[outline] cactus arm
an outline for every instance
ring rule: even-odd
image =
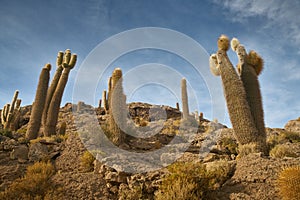
[[[57,67],[56,71],[50,86],[47,92],[47,94],[44,111],[43,110],[42,123],[44,127],[46,124],[47,115],[50,103],[56,88],[62,73],[63,69],[62,65],[63,59],[63,55],[65,54],[61,51],[59,52],[58,53],[56,63]]]
[[[11,106],[9,112],[9,113],[13,113],[14,109],[15,109],[15,105],[18,97],[19,92],[20,91],[16,90],[13,97],[11,104]]]
[[[209,59],[210,69],[211,73],[216,76],[220,76],[220,72],[217,59],[215,54],[212,54]]]

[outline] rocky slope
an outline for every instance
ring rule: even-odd
[[[78,127],[78,121],[75,125],[72,109],[82,113],[80,123],[90,123],[84,117],[86,113],[96,113],[100,125],[106,125],[108,117],[102,109],[95,109],[88,105],[83,104],[78,111],[76,105],[67,104],[60,110],[58,126],[65,121],[67,125],[66,135],[49,138],[44,138],[28,143],[24,138],[27,123],[30,116],[30,106],[22,108],[22,116],[20,122],[21,129],[11,135],[0,136],[0,191],[7,189],[12,183],[25,174],[27,167],[38,161],[48,160],[52,162],[56,171],[52,178],[54,188],[59,188],[47,199],[154,199],[164,176],[168,174],[168,169],[164,167],[153,171],[147,171],[144,167],[154,160],[164,163],[177,153],[171,151],[156,157],[146,157],[144,161],[136,162],[133,168],[148,172],[140,173],[125,173],[119,168],[112,168],[107,160],[117,159],[127,161],[127,165],[131,165],[129,157],[120,157],[116,152],[104,157],[107,162],[95,160],[88,167],[83,160],[87,150],[91,145]],[[274,153],[270,156],[264,157],[259,154],[250,154],[237,158],[236,145],[232,130],[222,125],[204,119],[196,125],[196,129],[183,129],[195,133],[194,137],[176,140],[175,147],[181,148],[188,140],[190,144],[177,161],[190,162],[203,162],[208,169],[218,167],[218,161],[229,163],[230,172],[226,180],[214,185],[214,189],[206,198],[211,199],[280,199],[276,186],[276,180],[279,172],[285,166],[300,164],[300,124],[299,119],[289,121],[283,129],[267,129],[269,143],[271,147],[278,145],[285,146],[293,152],[293,156],[278,156],[278,153]],[[127,151],[138,153],[153,152],[166,146],[182,131],[180,122],[181,112],[168,106],[154,106],[143,103],[130,103],[129,108],[129,113],[136,127],[139,127],[142,133],[155,132],[151,137],[142,138],[128,137],[127,144],[121,147]],[[101,157],[99,152],[93,155]],[[159,115],[159,119],[154,118]]]

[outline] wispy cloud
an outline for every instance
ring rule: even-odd
[[[262,27],[264,30],[268,29],[272,29],[271,37],[275,37],[282,38],[290,40],[290,44],[300,45],[300,25],[298,17],[300,8],[300,1],[286,1],[274,0],[266,1],[254,0],[250,1],[236,0],[224,0],[226,1],[215,0],[214,2],[227,8],[230,20],[235,21],[244,22],[252,17],[264,17],[268,20],[265,20]],[[260,27],[255,27],[256,31]],[[300,50],[298,46],[298,53],[300,53]]]

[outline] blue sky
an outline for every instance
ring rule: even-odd
[[[283,127],[288,120],[298,118],[300,114],[300,96],[298,87],[300,82],[300,23],[297,17],[300,10],[300,1],[285,1],[275,0],[269,1],[215,0],[211,1],[183,0],[148,1],[144,0],[88,0],[84,1],[66,0],[61,1],[15,0],[0,0],[0,65],[1,69],[0,78],[0,107],[11,101],[12,95],[17,88],[20,92],[19,96],[23,99],[22,105],[31,104],[34,98],[38,77],[43,65],[49,62],[54,66],[57,52],[68,48],[78,54],[78,62],[76,66],[71,72],[70,77],[63,99],[62,105],[67,102],[71,102],[74,90],[75,81],[79,74],[83,62],[94,48],[103,41],[118,33],[132,29],[144,27],[158,27],[170,29],[183,33],[199,43],[210,54],[217,50],[216,41],[220,34],[225,34],[230,37],[238,37],[248,50],[254,49],[265,59],[265,69],[259,78],[263,97],[266,124],[270,127]],[[183,59],[171,53],[150,49],[144,49],[121,56],[107,68],[95,91],[94,99],[101,98],[101,91],[105,88],[108,75],[116,66],[123,69],[124,74],[129,73],[134,67],[149,63],[158,63],[171,67],[188,80],[195,91],[195,98],[191,96],[191,101],[198,98],[198,109],[204,112],[205,116],[211,119],[211,99],[204,80],[193,76],[193,71],[189,63]],[[135,91],[128,99],[134,101],[151,101],[148,103],[175,105],[177,99],[168,88],[149,84]],[[229,55],[234,65],[237,61],[236,56],[230,50]],[[226,118],[218,120],[230,126],[230,121]],[[224,98],[221,91],[220,98]],[[94,104],[96,101],[86,103]],[[54,70],[50,73],[53,77]]]

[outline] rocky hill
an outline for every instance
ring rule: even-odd
[[[95,113],[97,119],[103,130],[107,124],[108,117],[103,108],[94,108],[86,104],[77,105],[67,104],[60,109],[58,127],[66,122],[66,131],[58,130],[61,134],[50,137],[42,137],[28,142],[24,137],[32,106],[22,107],[19,129],[15,132],[7,132],[1,129],[0,142],[0,198],[9,199],[160,199],[174,199],[177,194],[177,199],[192,199],[187,196],[190,184],[196,184],[195,188],[203,188],[197,191],[198,199],[281,199],[277,179],[283,167],[300,165],[300,119],[289,121],[283,129],[267,129],[268,144],[270,151],[269,156],[264,156],[259,153],[251,153],[251,149],[238,149],[232,130],[221,124],[204,119],[193,120],[188,125],[181,121],[181,112],[174,108],[166,106],[155,106],[144,103],[130,103],[128,107],[133,126],[138,129],[137,134],[142,137],[127,136],[125,145],[119,146],[123,151],[146,155],[140,160],[136,160],[128,153],[121,156],[116,152],[111,151],[109,156],[100,150],[89,152],[97,140],[90,136],[86,135],[80,127],[89,123],[88,113]],[[42,163],[51,163],[47,178],[43,179],[39,175],[42,170],[37,167]],[[180,153],[171,151],[158,154],[149,154],[167,146],[174,141],[174,146]],[[73,110],[80,113],[80,121],[75,123]],[[167,166],[168,161],[180,154],[175,164]],[[116,159],[120,165],[113,165]],[[181,181],[186,179],[191,181],[185,183]],[[176,174],[175,178],[170,176]]]

